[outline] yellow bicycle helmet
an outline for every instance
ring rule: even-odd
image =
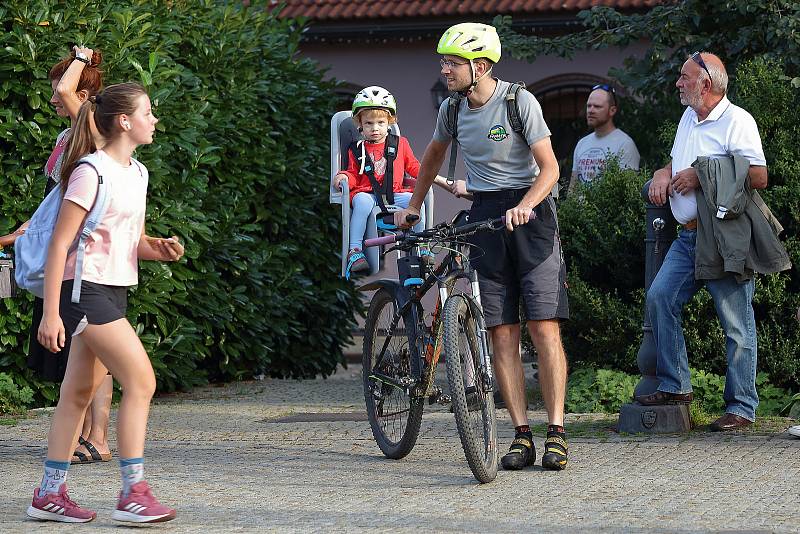
[[[481,58],[486,58],[497,64],[501,57],[501,44],[496,29],[492,26],[480,23],[459,23],[447,29],[440,39],[437,48],[437,53],[443,55],[454,55],[470,60]]]

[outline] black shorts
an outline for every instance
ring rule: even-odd
[[[569,319],[566,277],[566,270],[561,248],[555,204],[553,198],[549,196],[534,209],[535,218],[511,232],[505,230],[477,233],[470,240],[473,245],[470,255],[471,261],[478,273],[482,302],[487,328],[504,324],[517,324],[520,320],[520,297],[526,320]],[[475,193],[469,220],[475,222],[505,215],[507,210],[517,206],[529,189],[520,189],[491,192]]]
[[[95,325],[106,324],[117,320],[126,317],[127,307],[127,287],[121,286],[111,286],[82,281],[81,288],[80,303],[71,303],[73,280],[67,280],[62,283],[60,302],[60,315],[63,322],[67,336],[73,335],[82,319],[86,317],[88,324]]]
[[[29,337],[29,346],[27,362],[28,367],[36,371],[40,378],[47,381],[55,382],[59,382],[63,381],[67,364],[71,340],[71,336],[66,336],[65,345],[60,351],[53,353],[43,347],[38,341],[38,332],[43,313],[43,300],[35,296],[34,301],[31,327]]]

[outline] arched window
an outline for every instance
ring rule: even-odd
[[[336,111],[351,110],[353,101],[356,93],[366,86],[353,84],[354,83],[343,82],[338,85],[334,91],[336,98]]]
[[[609,83],[608,79],[586,74],[574,73],[560,75],[544,79],[528,86],[529,90],[535,95],[541,106],[545,120],[552,133],[551,140],[555,154],[559,164],[562,177],[569,177],[571,172],[573,152],[578,140],[589,132],[585,117],[585,107],[587,98],[593,86],[602,83]]]

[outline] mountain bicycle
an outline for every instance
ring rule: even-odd
[[[504,218],[470,223],[468,212],[460,212],[452,222],[445,222],[421,232],[405,231],[365,240],[364,246],[392,245],[384,254],[399,250],[397,261],[399,280],[379,280],[360,287],[362,291],[377,290],[371,301],[365,325],[363,353],[363,383],[367,413],[374,438],[385,456],[395,459],[403,458],[413,449],[419,433],[425,401],[445,403],[451,402],[462,446],[469,466],[476,478],[484,484],[495,479],[498,466],[496,423],[493,394],[494,381],[477,275],[470,265],[468,236],[483,231],[495,231],[505,227]],[[449,391],[449,397],[434,382],[435,370],[443,350],[445,358]],[[426,315],[421,299],[435,284],[438,289],[438,298],[433,313]],[[420,251],[446,250],[447,254],[438,266],[433,266]],[[387,219],[382,226],[384,230],[398,230]]]

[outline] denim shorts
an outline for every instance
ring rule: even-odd
[[[472,244],[470,258],[473,265],[478,272],[482,303],[487,327],[520,323],[520,298],[525,319],[532,320],[568,319],[569,315],[565,265],[562,254],[554,199],[549,196],[534,209],[535,218],[511,232],[505,230],[477,233],[469,240]],[[469,220],[475,222],[505,215],[507,210],[517,206],[528,190],[522,189],[475,193]]]

